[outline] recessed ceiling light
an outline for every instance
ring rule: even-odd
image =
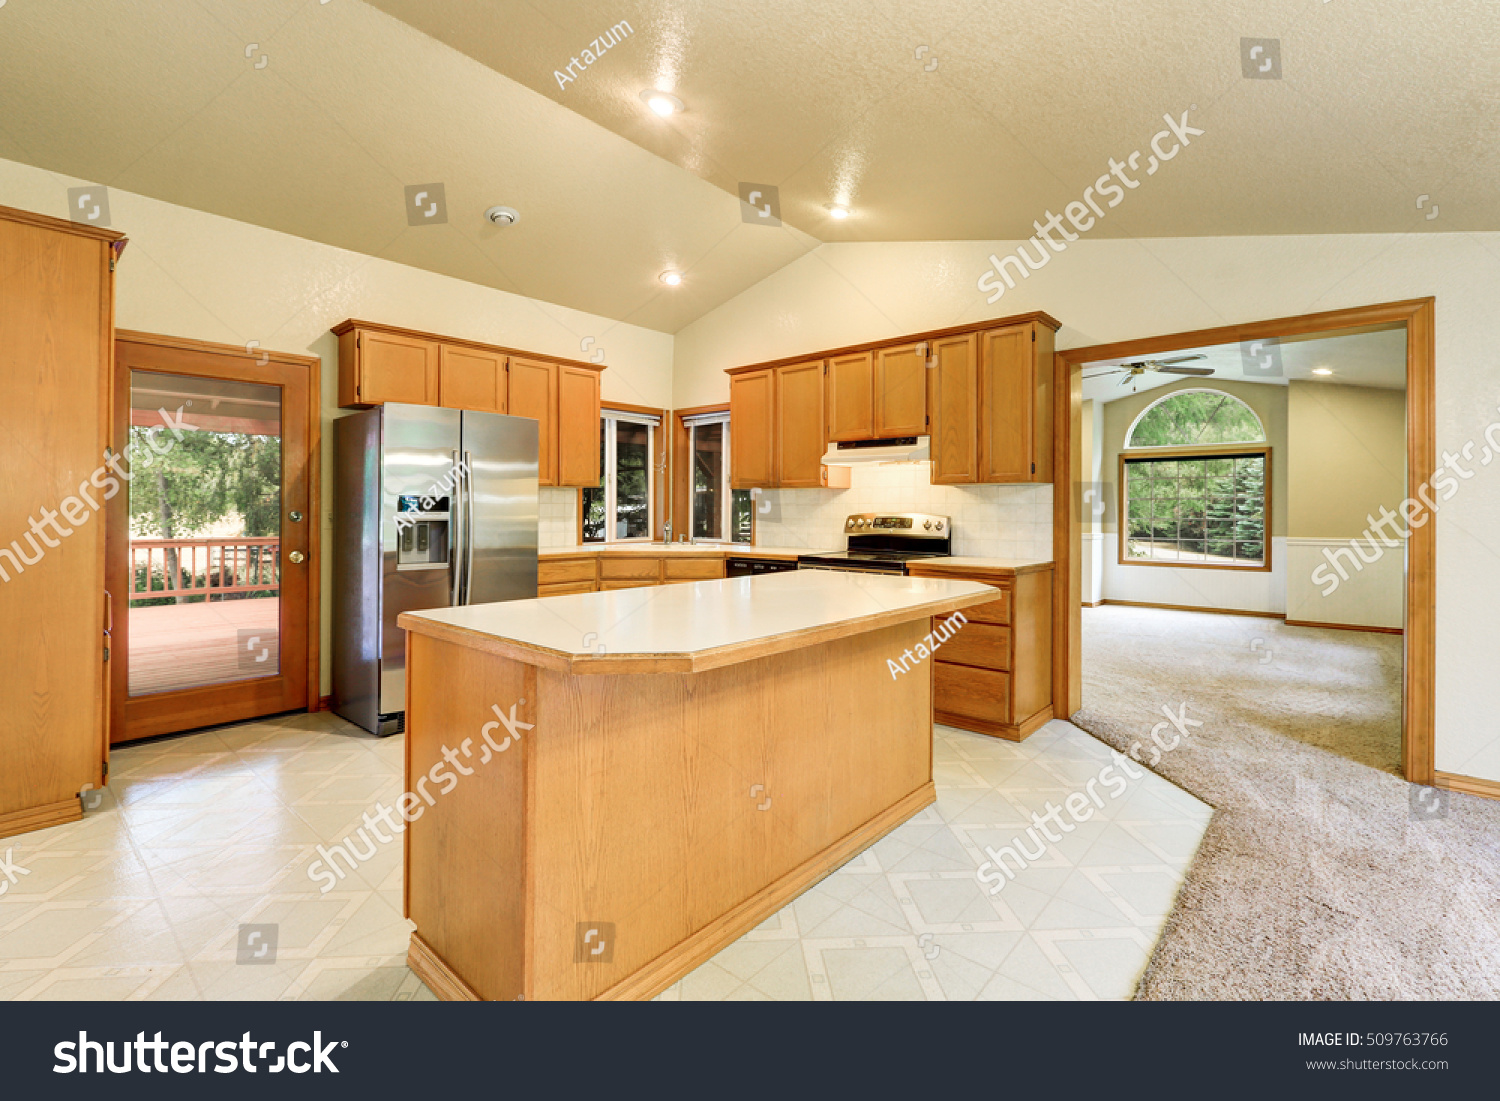
[[[659,278],[662,283],[671,286],[676,286],[681,284],[683,278],[680,272],[673,270],[669,270],[662,273]]]
[[[645,89],[640,93],[640,97],[653,112],[662,117],[668,117],[675,113],[683,112],[685,107],[682,101],[674,95],[654,89]]]
[[[1330,376],[1334,373],[1333,370],[1325,367],[1321,367],[1312,369],[1312,374],[1319,376]]]
[[[831,217],[837,220],[842,220],[848,218],[851,212],[847,207],[837,204],[833,204],[828,207],[828,212]]]
[[[494,224],[502,226],[514,225],[520,220],[520,213],[513,208],[501,205],[492,207],[485,211],[485,217]]]

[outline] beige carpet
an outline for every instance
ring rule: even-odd
[[[1415,788],[1399,778],[1401,639],[1397,636],[1289,627],[1275,620],[1107,606],[1083,611],[1084,705],[1073,721],[1118,750],[1135,752],[1152,769],[1215,807],[1216,812],[1136,993],[1141,999],[1455,999],[1500,997],[1500,802]],[[1154,750],[1150,731],[1186,703],[1186,717],[1203,722],[1182,739],[1170,724],[1158,732],[1169,751]]]

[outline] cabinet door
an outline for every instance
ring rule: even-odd
[[[822,458],[826,447],[823,400],[824,390],[823,361],[776,368],[775,398],[776,402],[776,484],[785,487],[821,487]]]
[[[978,460],[979,426],[977,413],[979,397],[977,362],[977,340],[975,334],[966,334],[932,342],[935,365],[931,370],[932,398],[930,431],[932,459],[931,481],[935,484],[965,484],[977,482],[979,475]]]
[[[874,406],[874,366],[872,353],[860,353],[831,359],[827,363],[826,399],[828,406],[828,440],[833,441],[868,439],[875,435]]]
[[[439,345],[434,341],[402,335],[362,329],[356,336],[356,352],[359,365],[358,400],[363,404],[379,404],[391,402],[437,406],[439,394]]]
[[[458,346],[442,345],[439,351],[439,378],[438,397],[442,407],[503,414],[506,410],[506,357],[498,353]]]
[[[731,487],[745,489],[775,486],[774,455],[774,400],[775,378],[771,369],[730,376],[731,434]]]
[[[543,486],[557,486],[557,399],[558,365],[511,357],[508,369],[508,403],[510,415],[530,418],[539,421],[539,484]]]
[[[924,435],[927,430],[927,411],[926,344],[883,349],[876,353],[874,389],[875,421],[875,436],[881,438]]]
[[[600,436],[600,381],[598,372],[585,368],[563,366],[558,369],[558,411],[557,426],[558,470],[557,484],[564,486],[598,487],[601,475]]]
[[[1034,466],[1036,447],[1036,376],[1033,325],[1027,324],[981,333],[981,349],[982,481],[1023,483],[1043,480]]]

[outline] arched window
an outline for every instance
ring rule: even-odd
[[[1119,561],[1124,564],[1267,570],[1271,568],[1267,523],[1271,513],[1270,482],[1270,448],[1262,421],[1246,403],[1224,391],[1206,389],[1178,390],[1152,403],[1131,423],[1121,455],[1121,533]]]
[[[1267,440],[1263,425],[1253,410],[1243,401],[1223,391],[1204,389],[1187,389],[1177,391],[1152,403],[1137,417],[1127,433],[1126,446],[1130,448],[1190,446],[1198,447],[1231,443],[1259,443]]]

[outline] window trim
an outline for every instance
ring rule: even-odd
[[[728,531],[733,532],[733,502],[736,489],[732,486],[729,462],[731,430],[730,407],[728,403],[676,409],[673,414],[674,431],[672,473],[672,489],[674,538],[690,533],[693,514],[693,459],[691,429],[695,423],[704,423],[722,418],[725,425],[725,498],[728,511]],[[758,544],[756,509],[751,508],[749,541],[694,539],[694,543],[712,547],[735,548],[752,548]],[[677,516],[680,507],[683,516]]]
[[[659,457],[665,440],[665,411],[641,406],[620,406],[602,405],[600,411],[601,433],[601,485],[594,487],[579,487],[576,500],[579,545],[600,547],[609,545],[651,543],[658,540],[661,520],[662,464]],[[648,516],[647,532],[644,536],[617,538],[611,535],[616,504],[616,477],[611,469],[610,456],[615,452],[617,436],[605,427],[610,422],[624,422],[647,428],[648,435],[648,463],[651,473],[647,480]],[[605,496],[605,539],[589,541],[583,537],[584,506],[585,488],[603,489]]]
[[[734,490],[731,485],[729,462],[731,451],[731,422],[728,410],[721,413],[690,415],[682,420],[687,433],[686,456],[688,465],[687,506],[688,514],[686,521],[690,537],[695,515],[693,467],[696,448],[696,431],[698,427],[711,424],[722,424],[723,470],[720,515],[721,531],[729,533],[731,538],[712,539],[691,537],[691,542],[719,546],[746,546],[733,540]]]
[[[1272,504],[1273,469],[1272,464],[1272,447],[1267,441],[1247,444],[1224,444],[1207,447],[1185,446],[1122,449],[1118,456],[1117,510],[1116,515],[1118,561],[1120,565],[1181,569],[1208,569],[1234,573],[1252,573],[1271,572],[1273,567]],[[1207,459],[1251,455],[1262,455],[1265,464],[1264,481],[1264,505],[1265,529],[1263,562],[1259,565],[1232,566],[1203,562],[1187,562],[1133,558],[1127,556],[1129,514],[1128,513],[1126,462],[1148,459]]]
[[[1123,450],[1166,450],[1170,447],[1135,447],[1130,442],[1139,423],[1153,409],[1164,402],[1181,395],[1193,393],[1206,393],[1229,397],[1240,404],[1252,415],[1260,430],[1260,439],[1240,441],[1232,446],[1263,444],[1269,444],[1269,437],[1264,422],[1254,408],[1237,395],[1220,388],[1204,386],[1189,386],[1170,391],[1151,402],[1131,421],[1124,435]],[[1204,444],[1168,445],[1177,448],[1198,448]]]

